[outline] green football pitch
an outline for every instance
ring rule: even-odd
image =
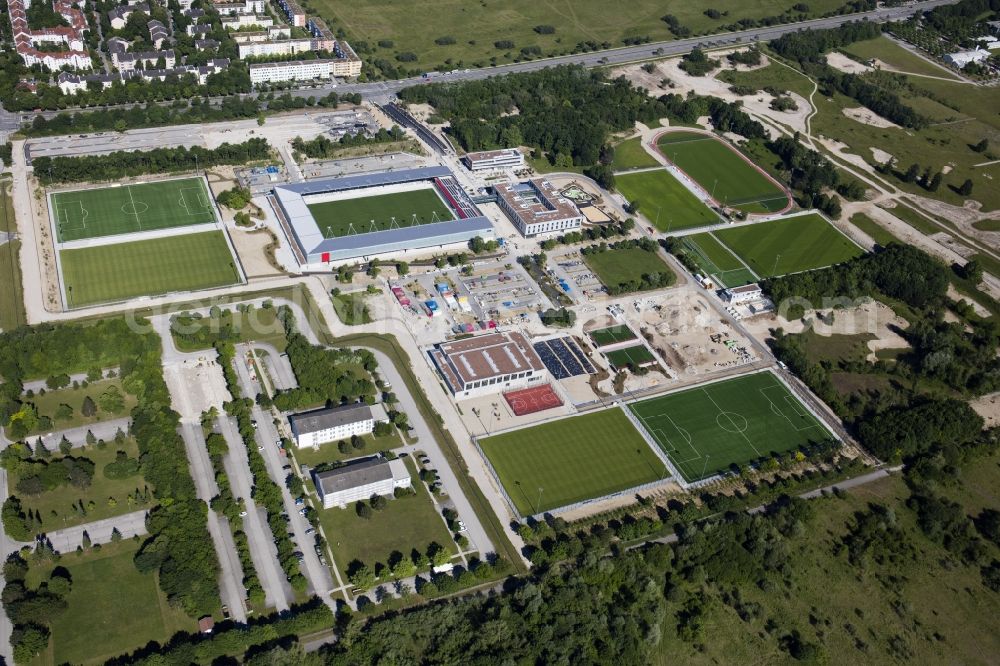
[[[640,212],[662,232],[709,225],[719,222],[717,215],[663,168],[655,170],[615,175],[615,186],[628,201],[634,205],[638,202]]]
[[[68,304],[71,308],[141,296],[222,286],[237,283],[239,279],[234,260],[222,231],[212,231],[153,239],[59,251]]]
[[[577,502],[600,497],[664,478],[665,466],[620,409],[612,408],[603,411],[572,417],[479,440],[480,446],[492,465],[512,501],[522,516],[532,515]]]
[[[715,237],[734,252],[761,278],[782,275],[820,268],[843,262],[863,254],[863,250],[821,216],[815,213],[782,218],[757,224],[739,225],[713,232]]]
[[[831,434],[771,372],[760,372],[633,403],[629,407],[688,482],[696,481],[728,469],[733,464],[747,463],[775,453],[781,453],[832,438]]]
[[[187,178],[157,182],[53,193],[51,197],[51,212],[58,240],[61,242],[216,222],[212,201],[202,178]]]
[[[307,205],[321,232],[327,238],[337,237],[350,234],[380,231],[395,227],[405,227],[455,219],[453,213],[432,188],[411,191],[346,199]]]
[[[615,369],[622,369],[627,367],[630,363],[638,367],[638,366],[655,361],[655,356],[643,345],[640,344],[628,347],[612,351],[606,354],[608,360]]]
[[[723,141],[702,133],[678,131],[666,133],[660,137],[657,144],[661,153],[694,180],[719,203],[750,213],[771,213],[781,211],[790,203],[787,194],[771,179],[745,160],[742,155]]]
[[[598,347],[610,345],[635,339],[636,335],[626,325],[617,325],[595,330],[590,332],[589,335]]]
[[[757,276],[729,249],[725,246],[710,232],[683,237],[682,242],[684,249],[695,261],[706,275],[711,277],[722,287],[730,288],[744,285],[757,281]]]

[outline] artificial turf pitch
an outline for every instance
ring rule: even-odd
[[[53,193],[51,197],[51,210],[58,240],[62,242],[215,222],[216,218],[211,199],[202,178],[186,178],[165,181]]]
[[[612,351],[606,354],[608,361],[617,369],[627,368],[630,363],[638,367],[656,360],[653,354],[642,344],[636,345]]]
[[[594,342],[599,347],[606,346],[635,339],[636,335],[626,325],[617,325],[591,331],[589,335]]]
[[[635,173],[615,174],[615,186],[630,203],[640,205],[640,210],[661,232],[710,225],[720,221],[716,214],[664,169]]]
[[[705,274],[712,277],[717,283],[724,287],[729,288],[740,286],[754,282],[759,278],[730,250],[722,244],[718,240],[710,231],[684,237],[682,242],[689,255],[693,258]]]
[[[739,225],[713,232],[715,237],[734,252],[761,278],[776,276],[820,268],[843,262],[863,254],[863,250],[821,216],[815,213],[782,218],[757,224]]]
[[[749,163],[729,145],[715,138],[702,133],[677,131],[666,133],[659,138],[657,146],[661,153],[694,180],[717,201],[724,205],[751,213],[770,213],[782,211],[789,203],[788,195],[774,182]]]
[[[432,188],[380,195],[306,204],[322,234],[328,238],[338,237],[350,234],[380,231],[393,228],[393,217],[398,228],[454,219],[454,214]]]
[[[237,283],[239,279],[234,260],[222,231],[198,233],[60,251],[63,279],[70,308],[146,295],[155,295],[221,286]]]
[[[577,502],[600,497],[663,478],[666,471],[664,465],[620,409],[612,408],[603,411],[567,418],[482,439],[479,444],[521,516],[533,515]]]
[[[726,470],[733,464],[743,464],[777,453],[782,453],[831,438],[830,433],[771,372],[759,372],[633,403],[629,407],[677,469],[689,483]]]

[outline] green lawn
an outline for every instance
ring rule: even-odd
[[[643,344],[636,345],[606,353],[608,361],[617,369],[622,369],[632,364],[638,367],[655,361],[655,357]]]
[[[280,352],[284,352],[288,343],[284,327],[277,317],[278,308],[253,307],[248,310],[220,310],[217,317],[209,315],[198,317],[175,315],[171,318],[171,328],[173,340],[178,349],[185,352],[190,352],[211,348],[217,339],[244,340],[271,344]]]
[[[779,63],[771,63],[764,67],[748,71],[722,70],[715,77],[720,80],[735,85],[750,86],[759,91],[765,88],[772,88],[796,93],[808,100],[814,86],[803,73]]]
[[[638,283],[643,275],[657,273],[673,273],[656,252],[648,252],[639,248],[622,248],[584,255],[584,261],[605,286],[613,287],[634,281]]]
[[[702,233],[684,237],[683,242],[687,255],[692,258],[706,275],[711,277],[719,284],[724,287],[734,287],[755,282],[758,278],[731,251],[718,241],[712,233]]]
[[[360,325],[370,323],[372,321],[369,310],[365,302],[367,295],[365,291],[360,292],[342,293],[332,297],[332,302],[336,313],[341,322],[348,325]]]
[[[776,219],[765,223],[731,227],[714,233],[719,240],[731,249],[760,277],[770,277],[819,268],[846,261],[863,253],[860,248],[817,213]]]
[[[882,36],[875,39],[852,43],[840,49],[845,52],[866,60],[875,58],[888,65],[901,71],[914,74],[941,77],[958,81],[955,75],[948,69],[942,66],[938,66],[904,48],[886,36]]]
[[[612,168],[616,171],[621,171],[631,169],[653,167],[660,166],[659,162],[646,151],[643,147],[641,137],[636,137],[626,140],[616,145]]]
[[[396,226],[405,227],[414,225],[413,216],[417,217],[417,225],[454,219],[454,215],[438,194],[431,188],[417,190],[373,196],[366,196],[307,205],[321,232],[328,238],[358,233],[364,233],[392,228],[394,217]]]
[[[898,242],[898,239],[887,230],[863,213],[857,213],[850,218],[850,223],[854,225],[870,236],[874,241],[880,245],[885,246],[892,242]]]
[[[353,503],[345,509],[336,508],[320,509],[320,520],[337,564],[345,577],[351,562],[358,560],[375,569],[376,563],[386,564],[392,553],[398,552],[407,557],[414,548],[424,554],[431,543],[436,543],[453,552],[457,552],[454,541],[444,522],[435,509],[425,485],[418,477],[411,459],[407,459],[406,463],[411,475],[416,494],[389,500],[387,508],[381,511],[374,511],[369,521],[357,516]]]
[[[715,213],[703,203],[668,172],[664,169],[630,174],[620,174],[615,177],[616,188],[631,204],[640,204],[640,212],[661,231],[667,231],[709,225],[720,221]]]
[[[97,447],[75,448],[70,455],[90,459],[95,465],[94,474],[91,485],[82,489],[66,484],[32,497],[17,490],[19,475],[11,473],[9,481],[10,488],[21,500],[25,510],[37,510],[42,520],[41,533],[82,524],[131,512],[144,508],[149,508],[148,504],[129,502],[128,496],[138,490],[142,493],[148,485],[141,473],[122,479],[108,479],[104,473],[105,466],[116,459],[117,445],[111,440],[103,450]],[[138,458],[138,449],[134,440],[128,439],[123,449],[130,458]],[[57,448],[48,462],[52,464],[63,457]],[[87,513],[82,515],[75,507],[82,501]]]
[[[58,192],[51,194],[51,213],[59,242],[216,222],[215,212],[210,195],[202,178],[186,178],[146,183]]]
[[[0,330],[9,330],[26,323],[23,298],[20,266],[19,259],[20,241],[14,240],[0,244],[0,285],[4,285],[0,290]],[[11,180],[0,180],[0,232],[17,233],[17,228],[12,199],[8,192]]]
[[[478,442],[521,516],[534,515],[573,503],[604,496],[663,478],[665,472],[664,465],[620,409],[611,409],[563,419],[482,439]]]
[[[292,447],[291,451],[297,464],[304,464],[314,467],[322,463],[337,462],[348,459],[398,448],[403,444],[398,430],[394,430],[392,434],[381,437],[375,437],[371,435],[366,435],[362,437],[366,447],[360,450],[350,448],[347,454],[339,452],[338,442],[330,442],[322,444],[316,449],[309,447]]]
[[[39,416],[49,416],[53,421],[53,428],[61,430],[95,423],[121,417],[130,413],[137,403],[136,397],[125,392],[122,388],[121,379],[112,378],[89,383],[87,387],[74,388],[70,387],[56,390],[46,390],[45,394],[37,393],[28,400],[36,406]],[[99,406],[100,396],[111,389],[116,389],[122,396],[123,409],[108,413],[99,408],[94,416],[88,417],[80,411],[84,400],[87,395]],[[68,419],[56,419],[56,411],[63,403],[73,408],[73,415]]]
[[[81,555],[74,553],[64,555],[57,564],[70,570],[72,589],[67,597],[68,609],[51,623],[52,637],[48,651],[32,663],[47,664],[99,664],[108,659],[141,647],[150,641],[164,642],[179,631],[197,631],[196,623],[181,611],[170,606],[158,586],[156,573],[140,574],[132,562],[139,545],[129,539],[116,544],[106,544],[98,551],[89,551]],[[40,564],[31,566],[27,583],[35,587],[48,577],[56,564]]]
[[[987,220],[981,220],[973,223],[973,227],[981,231],[1000,232],[1000,220],[994,219]]]
[[[601,347],[635,339],[636,337],[635,333],[625,325],[617,325],[609,327],[595,330],[589,333],[596,346]]]
[[[664,156],[676,165],[694,180],[720,204],[751,213],[778,212],[791,203],[788,196],[777,183],[757,169],[732,147],[718,138],[698,132],[678,131],[662,135],[658,142],[658,148]]]
[[[727,14],[714,20],[703,14],[708,6],[702,3],[665,3],[657,0],[637,0],[612,6],[599,0],[575,0],[571,2],[541,3],[530,0],[509,0],[501,4],[468,2],[464,0],[429,0],[415,12],[409,3],[380,0],[358,0],[348,3],[331,0],[316,0],[309,5],[335,29],[342,27],[351,43],[365,42],[372,52],[365,59],[385,59],[394,65],[424,71],[439,67],[443,69],[466,68],[520,58],[520,48],[537,46],[545,56],[571,52],[578,43],[589,40],[621,47],[625,37],[647,37],[652,40],[674,39],[661,17],[670,12],[695,35],[721,30],[724,26],[744,18],[760,19],[785,13],[792,4],[782,0],[745,0],[739,3],[723,3],[717,7]],[[843,0],[815,0],[809,3],[808,16],[818,17],[841,6]],[[402,53],[413,53],[415,62],[400,62],[395,57]],[[555,29],[552,34],[541,34],[533,28],[545,25]],[[499,40],[511,40],[515,47],[495,46]]]
[[[633,403],[629,407],[688,482],[695,481],[726,470],[733,464],[743,464],[772,454],[788,451],[830,438],[830,433],[789,391],[773,374],[764,371]]]
[[[147,295],[155,295],[230,285],[239,281],[234,259],[222,231],[211,231],[202,233],[190,234],[102,246],[64,250],[60,251],[61,262],[68,303],[71,308]]]

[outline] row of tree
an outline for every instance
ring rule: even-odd
[[[400,141],[405,138],[405,133],[399,126],[393,125],[391,129],[380,128],[373,136],[344,134],[338,141],[331,141],[326,135],[322,134],[314,139],[306,141],[299,137],[295,137],[290,144],[294,150],[312,159],[319,159],[330,158],[346,148],[357,146],[374,145]]]

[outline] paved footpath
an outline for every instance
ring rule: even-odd
[[[109,543],[112,539],[113,530],[117,529],[124,539],[147,534],[146,523],[147,510],[143,509],[129,513],[76,526],[61,529],[46,533],[46,536],[56,551],[64,554],[73,552],[82,544],[83,534],[85,531],[93,544],[100,544]]]

